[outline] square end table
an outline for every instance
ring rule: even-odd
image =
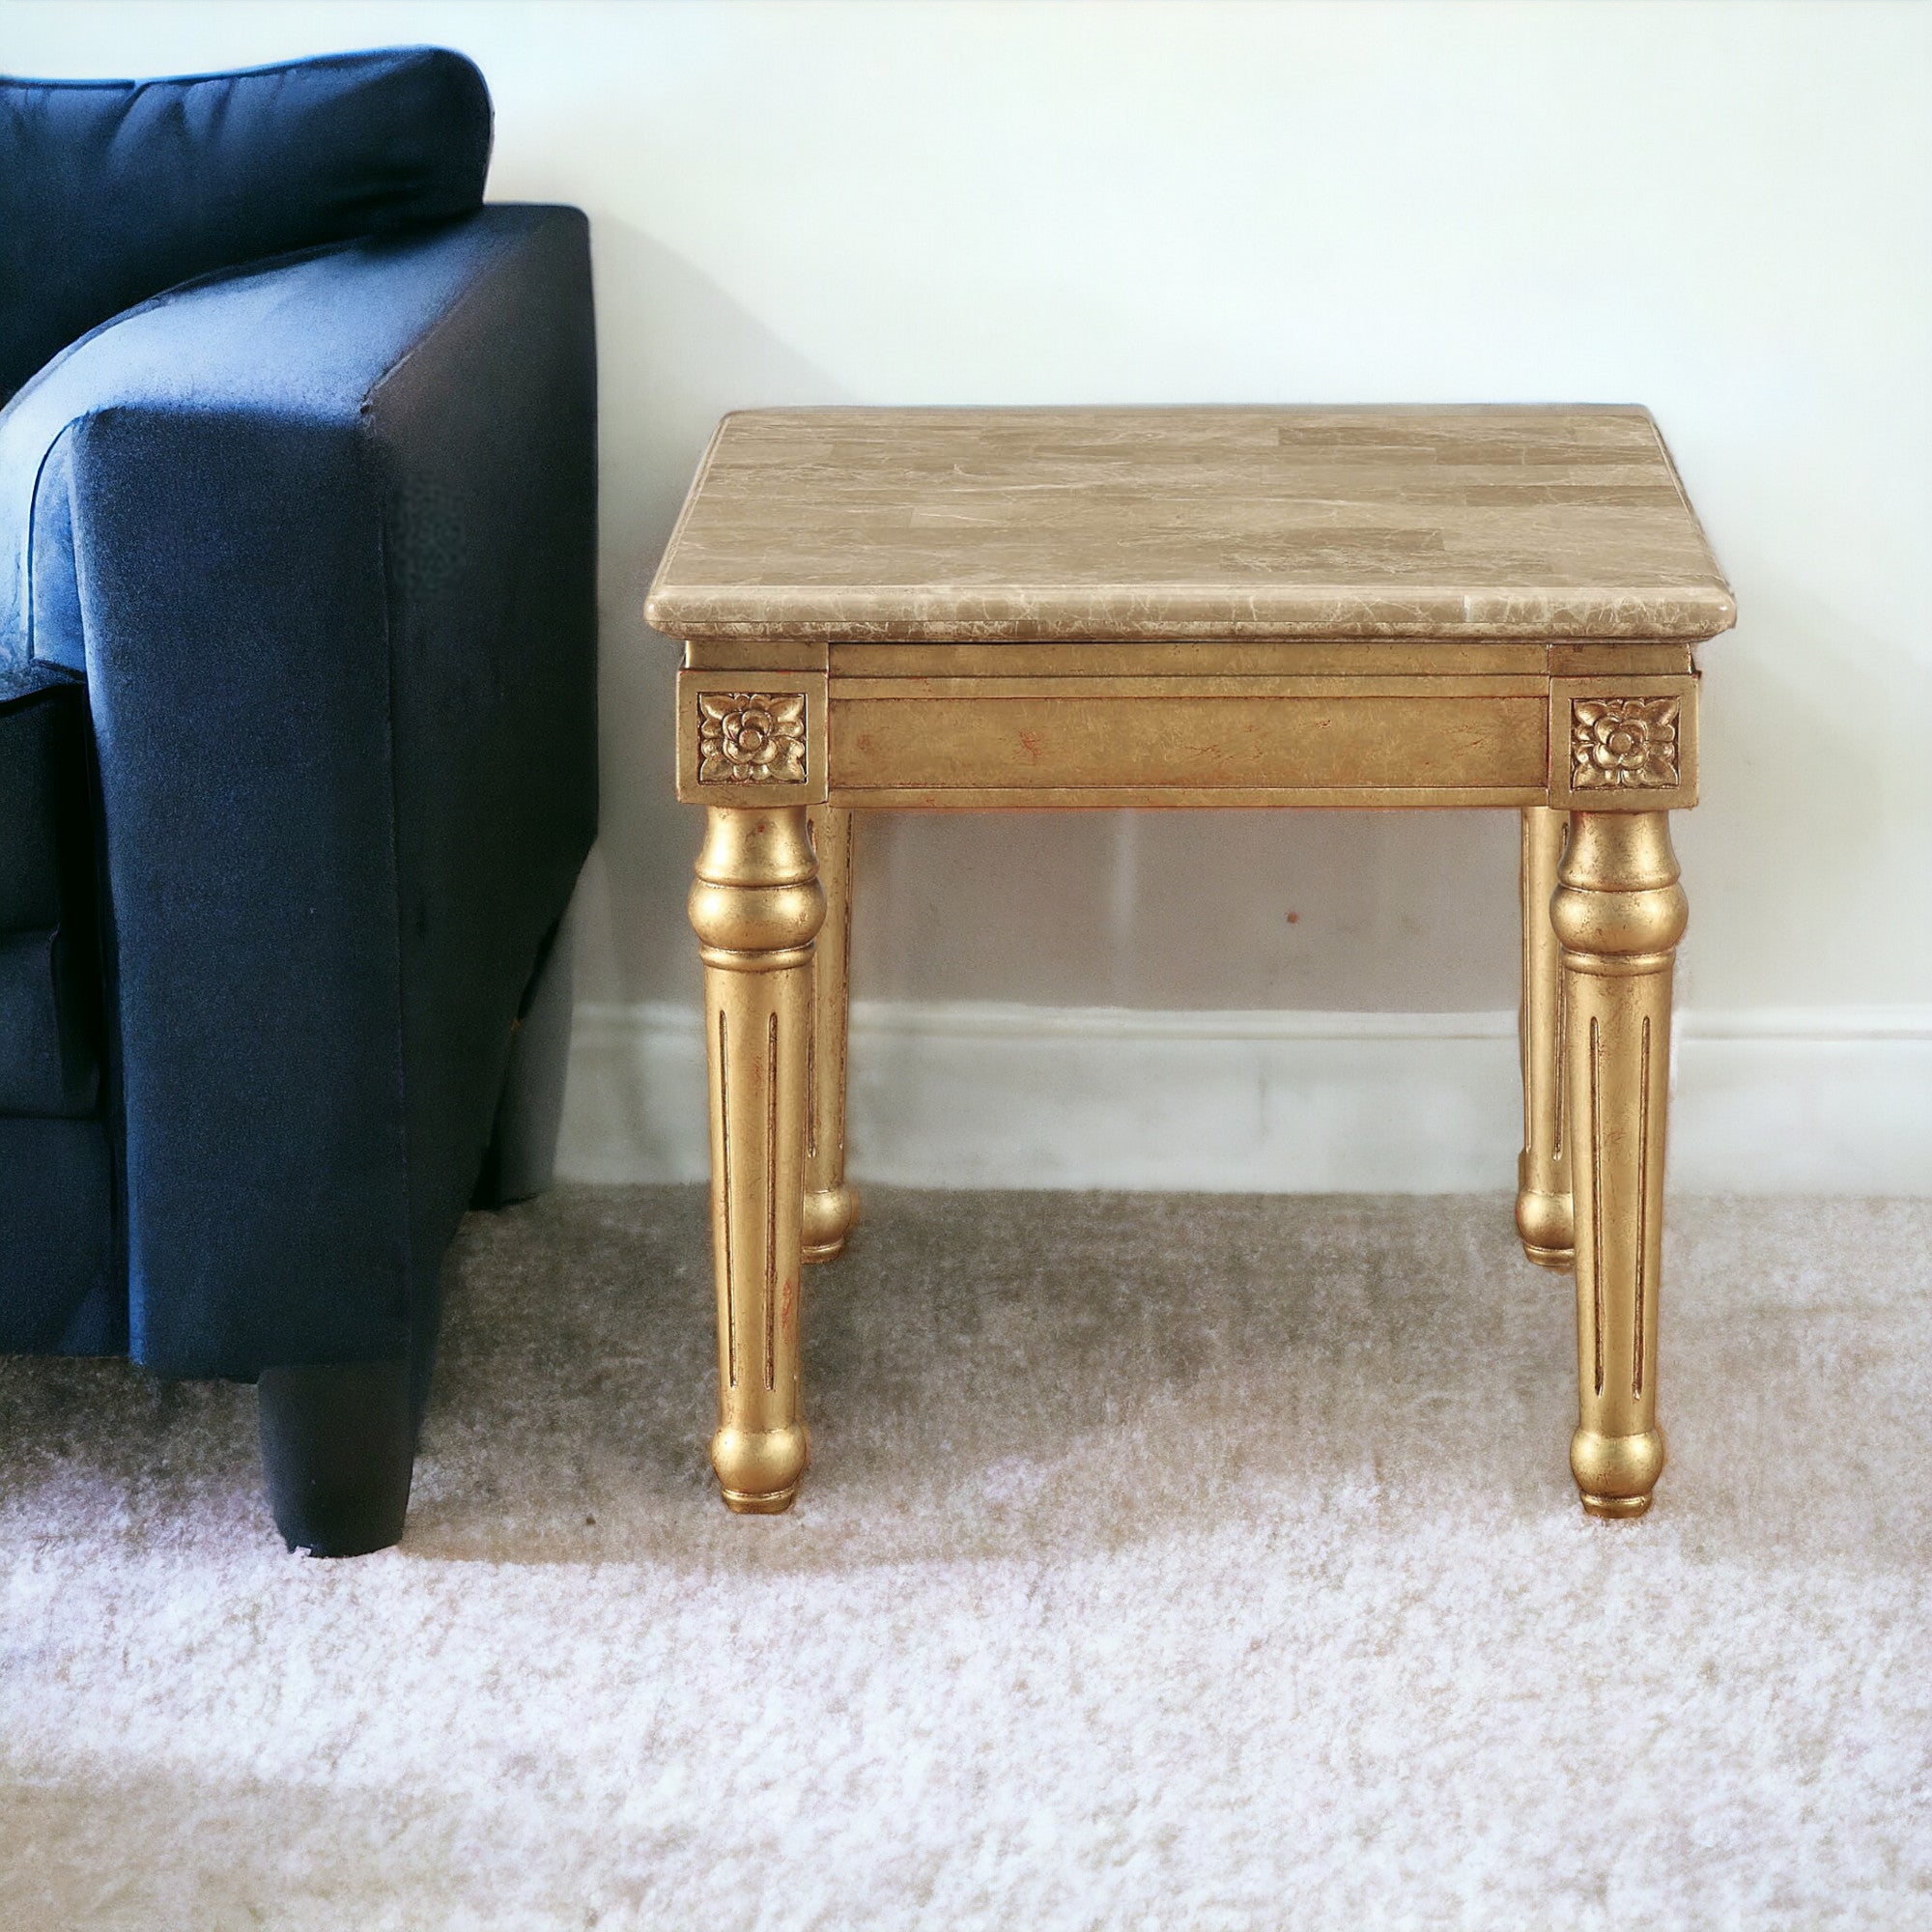
[[[1697,803],[1697,645],[1735,622],[1732,598],[1648,412],[1635,407],[1554,407],[774,410],[726,416],[706,454],[647,599],[648,621],[685,645],[677,697],[677,796],[709,809],[689,908],[705,969],[721,1405],[712,1456],[727,1506],[748,1514],[788,1508],[809,1461],[798,1353],[803,1264],[838,1255],[858,1209],[843,1174],[846,1011],[853,816],[867,810],[1515,807],[1521,814],[1523,1145],[1516,1225],[1529,1259],[1576,1275],[1579,1406],[1570,1463],[1585,1510],[1610,1519],[1643,1514],[1665,1461],[1657,1416],[1658,1322],[1672,969],[1687,912],[1667,814]]]

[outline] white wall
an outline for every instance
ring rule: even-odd
[[[604,377],[605,837],[582,894],[587,1017],[572,1105],[570,1159],[583,1173],[690,1172],[699,1150],[679,1030],[697,984],[681,901],[696,829],[669,797],[669,646],[641,625],[640,598],[704,436],[724,408],[770,403],[1581,399],[1647,402],[1662,422],[1739,598],[1741,625],[1706,652],[1704,805],[1679,831],[1692,906],[1677,1167],[1705,1184],[1932,1185],[1931,650],[1925,618],[1932,473],[1932,7],[1845,4],[0,4],[0,64],[17,73],[158,73],[399,41],[441,41],[477,58],[498,101],[496,196],[574,200],[593,215]],[[983,1095],[949,1110],[903,1041],[965,1033],[945,1078],[998,1080],[1039,1058],[1022,1015],[1002,1031],[988,1001],[1077,1009],[1313,1010],[1274,1039],[1276,1083],[1302,1077],[1302,1038],[1347,1043],[1349,1011],[1487,1016],[1514,1004],[1514,825],[1509,815],[1149,815],[868,821],[854,971],[884,1089],[860,1107],[859,1164],[911,1178],[1039,1173]],[[1146,1179],[1193,1091],[1171,1024],[1092,1020],[1057,1034],[1069,1071],[1032,1117],[1049,1140],[1081,1124],[1066,1093],[1096,1094],[1121,1145],[1056,1179]],[[1390,1141],[1344,1109],[1325,1122],[1376,1185],[1395,1143],[1426,1185],[1479,1171],[1508,1184],[1510,1047],[1483,1018],[1467,1067],[1441,1071],[1468,1116],[1411,1092],[1422,1125]],[[1315,1182],[1333,1168],[1280,1150],[1220,1171]],[[1391,1022],[1361,1023],[1365,1073]]]

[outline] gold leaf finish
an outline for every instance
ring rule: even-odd
[[[1485,409],[769,411],[727,417],[713,441],[652,588],[649,620],[684,641],[676,737],[678,797],[710,809],[690,906],[706,972],[720,1419],[711,1453],[727,1506],[751,1514],[788,1508],[809,1460],[798,1360],[803,1264],[838,1255],[859,1208],[844,1172],[853,814],[867,810],[1513,808],[1520,810],[1522,1134],[1515,1219],[1527,1257],[1576,1277],[1578,1414],[1570,1462],[1586,1511],[1625,1519],[1647,1510],[1665,1457],[1656,1407],[1672,965],[1686,912],[1666,815],[1698,801],[1698,644],[1734,622],[1732,600],[1649,413],[1637,408]]]
[[[1572,785],[1574,790],[1617,789],[1674,789],[1680,781],[1679,750],[1680,702],[1674,697],[1580,699],[1572,701]]]
[[[690,896],[690,915],[705,968],[719,1350],[719,1422],[711,1455],[726,1506],[743,1514],[773,1514],[790,1507],[809,1457],[798,1361],[802,1243],[802,1192],[813,942],[825,913],[803,808],[712,809]]]
[[[1527,1258],[1540,1265],[1567,1270],[1574,1266],[1574,1213],[1564,1116],[1564,1020],[1560,948],[1549,917],[1568,824],[1568,814],[1539,807],[1521,812],[1521,997],[1520,1026],[1524,1121],[1523,1148],[1520,1157],[1516,1224]]]
[[[699,759],[698,780],[701,784],[738,784],[759,782],[804,783],[807,779],[806,698],[799,693],[705,692],[698,695]]]
[[[1657,1312],[1661,1268],[1668,1049],[1675,949],[1688,918],[1665,813],[1576,811],[1551,905],[1551,920],[1563,952],[1567,1049],[1567,1124],[1575,1203],[1579,1407],[1570,1461],[1586,1511],[1604,1517],[1631,1517],[1646,1511],[1664,1463],[1664,1440],[1656,1419]]]
[[[827,912],[814,951],[812,1022],[809,1055],[810,1108],[806,1157],[807,1171],[804,1209],[804,1257],[809,1262],[826,1263],[840,1254],[860,1210],[857,1192],[845,1180],[846,1056],[848,1024],[848,967],[851,921],[851,867],[855,833],[852,813],[820,806],[810,810],[809,819]]]

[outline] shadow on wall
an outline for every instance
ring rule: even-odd
[[[1897,945],[1888,950],[1902,977],[1881,996],[1902,1006],[1925,1001],[1925,961],[1932,953],[1932,898],[1899,885],[1923,872],[1922,828],[1932,808],[1932,760],[1896,761],[1873,753],[1872,727],[1880,718],[1932,715],[1932,664],[1908,659],[1867,622],[1810,594],[1765,560],[1747,554],[1729,561],[1734,579],[1748,584],[1740,629],[1702,648],[1701,805],[1672,824],[1692,912],[1677,985],[1681,1009],[1701,1006],[1700,961],[1722,958],[1724,1008],[1841,1006],[1844,986],[1872,981],[1871,908],[1884,905]],[[1767,923],[1788,935],[1785,946],[1764,945]],[[1748,865],[1723,864],[1723,854],[1749,853]]]
[[[1164,1009],[1493,1009],[1516,1000],[1514,814],[1232,813],[882,816],[867,820],[859,867],[855,988],[861,996]],[[596,1001],[696,1000],[699,978],[683,913],[697,815],[671,798],[674,646],[643,624],[642,599],[693,472],[719,416],[737,408],[858,402],[689,262],[623,222],[600,217],[595,240],[603,387],[603,837],[582,890],[581,998]]]
[[[580,891],[580,998],[627,1002],[697,997],[697,968],[683,908],[701,815],[673,798],[673,682],[678,647],[644,624],[643,599],[693,474],[719,417],[739,407],[847,403],[853,399],[690,262],[623,221],[600,213],[592,235],[600,339],[602,836]]]

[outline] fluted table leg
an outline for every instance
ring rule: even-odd
[[[1666,1457],[1657,1423],[1658,1318],[1674,950],[1687,923],[1687,904],[1664,813],[1575,811],[1552,905],[1552,921],[1564,953],[1567,1048],[1567,1126],[1575,1205],[1580,1423],[1572,1441],[1571,1463],[1586,1510],[1601,1517],[1634,1517],[1647,1510]]]
[[[807,1067],[814,939],[825,914],[804,807],[711,808],[689,912],[704,962],[711,1123],[713,1233],[719,1321],[720,1419],[711,1453],[726,1506],[739,1513],[773,1514],[790,1507],[808,1461],[799,1363],[805,1128],[809,1102]]]
[[[810,1098],[807,1131],[804,1256],[807,1262],[828,1262],[842,1252],[849,1231],[858,1218],[859,1195],[845,1181],[845,1120],[853,814],[822,804],[810,810],[810,823],[827,912],[814,951],[810,1072]]]
[[[1520,1155],[1516,1224],[1526,1257],[1541,1265],[1568,1270],[1574,1265],[1574,1226],[1563,1094],[1563,1011],[1561,952],[1551,922],[1550,905],[1566,834],[1568,813],[1533,806],[1522,810],[1520,874],[1522,941],[1520,1026],[1524,1117],[1523,1147]]]

